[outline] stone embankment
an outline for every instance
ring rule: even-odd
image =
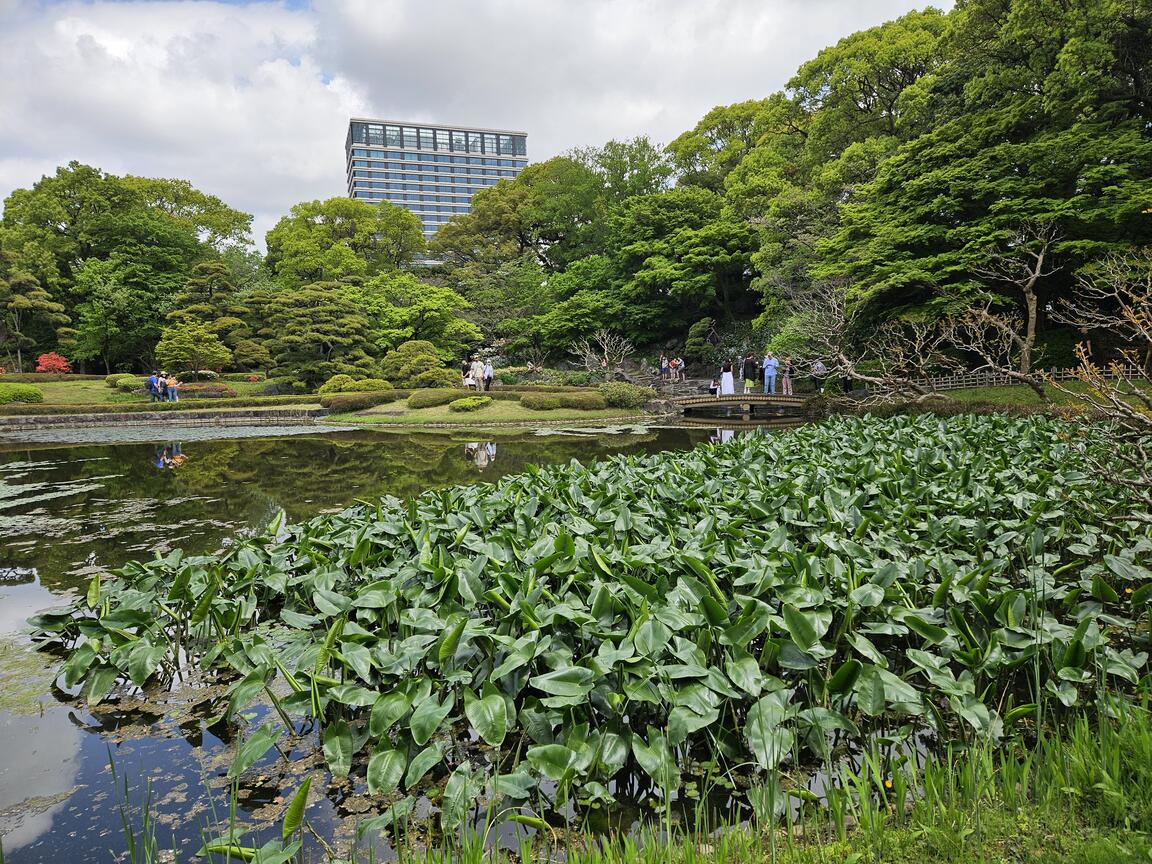
[[[271,408],[257,408],[213,409],[170,411],[43,415],[20,415],[0,416],[0,433],[63,427],[128,426],[200,426],[309,425],[328,415],[328,410],[321,407],[275,407]]]

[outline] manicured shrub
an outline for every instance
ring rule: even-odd
[[[655,398],[656,394],[653,388],[640,386],[622,382],[607,382],[599,386],[598,391],[604,398],[608,406],[622,408],[642,408],[647,401]]]
[[[116,388],[123,393],[134,393],[144,391],[147,385],[147,379],[133,375],[128,375],[120,378]]]
[[[334,375],[318,388],[316,392],[321,395],[325,395],[342,392],[344,387],[352,383],[355,379],[350,375],[341,373]]]
[[[460,386],[460,376],[455,370],[444,368],[426,369],[412,377],[410,386],[418,388],[438,388]]]
[[[63,356],[55,352],[49,352],[40,355],[37,359],[35,372],[39,373],[60,374],[67,374],[72,371],[70,362]]]
[[[33,384],[11,383],[0,383],[0,404],[18,403],[43,403],[43,392]]]
[[[408,395],[408,391],[388,390],[369,392],[326,395],[320,399],[320,404],[335,414],[360,411],[383,404],[387,404],[401,399]]]
[[[218,372],[211,370],[198,370],[191,374],[195,376],[197,380],[206,381],[214,381],[220,378],[220,374]]]
[[[581,393],[559,394],[561,407],[570,409],[585,410],[602,410],[608,407],[606,399],[600,394],[596,392],[585,392]]]
[[[422,340],[415,340],[403,343],[385,355],[380,364],[382,376],[397,386],[409,388],[422,387],[445,387],[459,382],[457,373],[446,368],[435,346],[430,342]]]
[[[522,395],[520,399],[520,404],[529,409],[541,411],[554,410],[561,408],[561,398],[559,395],[547,394],[538,394],[528,393]]]
[[[198,383],[181,383],[178,389],[180,398],[203,399],[229,399],[237,397],[237,391],[223,382],[200,382]]]
[[[434,407],[444,405],[461,398],[462,391],[460,387],[453,389],[440,389],[418,390],[410,395],[407,400],[408,407],[414,409]]]
[[[467,412],[476,411],[492,403],[492,398],[487,396],[469,396],[452,401],[448,405],[450,411],[457,412]]]
[[[392,390],[393,386],[389,381],[377,378],[364,378],[366,379],[355,380],[344,386],[340,392],[350,393],[373,392]]]
[[[121,382],[129,380],[136,380],[137,376],[132,373],[114,373],[109,375],[105,376],[104,380],[106,385],[114,389],[118,389]]]
[[[219,380],[240,382],[257,383],[266,380],[266,375],[261,372],[234,372],[232,373],[225,373],[218,376]]]

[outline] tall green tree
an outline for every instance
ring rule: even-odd
[[[166,369],[193,372],[206,370],[219,371],[232,362],[232,352],[208,326],[197,323],[181,323],[165,330],[156,348],[156,361]]]
[[[926,305],[943,310],[970,302],[995,287],[972,272],[991,246],[1002,244],[1028,223],[1054,224],[1062,239],[1055,247],[1053,264],[1062,267],[1063,279],[1049,280],[1041,304],[1071,289],[1073,272],[1105,253],[1152,242],[1152,138],[1148,80],[1152,73],[1152,53],[1146,47],[1152,23],[1150,4],[1103,0],[973,0],[958,7],[949,20],[950,57],[929,92],[939,116],[933,129],[907,142],[879,166],[875,180],[865,185],[857,201],[842,208],[843,225],[822,248],[821,275],[849,277],[856,283],[858,299],[880,310],[908,310]]]
[[[53,301],[48,291],[43,288],[35,277],[23,271],[17,271],[6,276],[0,274],[0,349],[15,355],[17,372],[23,372],[23,353],[38,346],[34,334],[38,324],[53,336],[52,341],[56,342],[59,334],[63,333],[70,322],[69,316],[64,313],[64,305]]]
[[[266,234],[268,268],[282,285],[299,287],[309,283],[354,278],[365,279],[406,265],[425,250],[422,229],[418,218],[408,210],[386,202],[375,204],[345,197],[299,203]]]
[[[271,295],[265,308],[270,336],[266,344],[274,365],[273,374],[298,380],[307,388],[314,389],[335,374],[347,374],[365,377],[372,373],[374,365],[371,349],[371,325],[360,304],[350,296],[345,285],[333,282],[319,282],[284,289]]]
[[[610,201],[621,201],[629,197],[656,193],[668,188],[676,170],[670,155],[666,150],[653,144],[646,135],[623,141],[611,140],[601,147],[578,148],[572,151],[571,157],[600,176],[603,193]]]
[[[555,272],[598,248],[598,231],[602,223],[602,180],[596,172],[572,158],[556,157],[544,162],[530,165],[513,180],[504,180],[472,197],[471,212],[454,218],[441,229],[430,245],[431,254],[454,265],[476,262],[501,264],[530,252],[536,256],[546,271]]]
[[[389,273],[375,277],[359,287],[349,289],[349,296],[358,302],[368,319],[376,350],[382,354],[409,340],[426,341],[434,344],[444,360],[456,358],[478,345],[484,338],[478,326],[463,317],[469,305],[466,299],[450,288],[423,282],[410,273]]]

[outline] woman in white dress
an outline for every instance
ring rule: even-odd
[[[734,395],[733,365],[730,359],[726,359],[721,366],[721,373],[720,380],[721,382],[720,395]]]

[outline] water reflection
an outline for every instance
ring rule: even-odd
[[[345,508],[356,501],[388,494],[405,497],[452,484],[494,480],[534,464],[587,460],[614,453],[639,453],[688,448],[709,439],[707,429],[664,429],[540,436],[524,433],[481,442],[448,434],[351,432],[281,438],[192,441],[188,438],[134,444],[62,446],[0,446],[0,566],[38,570],[43,584],[53,591],[85,587],[94,572],[179,546],[191,552],[212,551],[228,538],[262,529],[281,508],[294,521]]]

